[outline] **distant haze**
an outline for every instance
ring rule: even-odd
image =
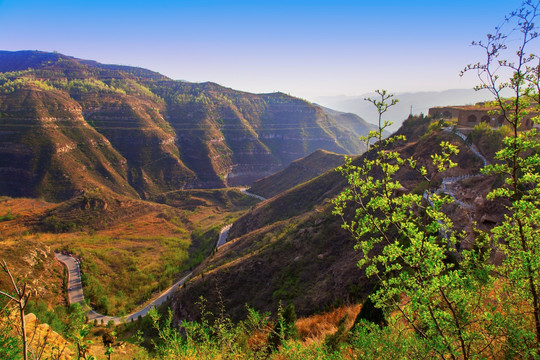
[[[429,92],[397,93],[394,97],[400,101],[386,113],[383,116],[383,120],[388,120],[394,123],[390,129],[392,132],[397,130],[401,124],[408,116],[411,112],[411,105],[413,114],[427,114],[429,108],[439,106],[459,105],[474,104],[481,101],[492,100],[491,94],[486,91],[476,91],[472,89],[453,89],[439,92]],[[368,93],[358,96],[336,96],[316,97],[311,100],[318,104],[340,111],[355,113],[370,123],[377,124],[378,118],[374,105],[364,99],[368,97],[375,98],[380,95],[373,93]]]

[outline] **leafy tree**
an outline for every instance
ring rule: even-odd
[[[84,324],[79,330],[76,334],[74,334],[71,338],[75,345],[77,350],[77,359],[91,360],[95,360],[94,356],[88,354],[90,345],[93,343],[91,340],[84,340],[88,334],[90,330],[90,325]]]
[[[109,329],[103,333],[102,338],[103,345],[105,346],[106,350],[105,355],[107,355],[109,360],[110,360],[112,355],[114,352],[113,346],[116,340],[116,333],[111,329]]]
[[[294,305],[291,301],[285,308],[283,308],[280,301],[277,316],[277,320],[273,330],[269,333],[268,342],[271,348],[275,350],[282,346],[285,341],[291,339],[298,339],[298,330],[295,324],[297,318]]]
[[[506,201],[508,212],[503,223],[491,230],[498,249],[504,254],[503,266],[497,270],[502,274],[503,290],[499,300],[504,307],[508,319],[507,334],[510,354],[525,357],[540,357],[540,229],[538,225],[540,221],[540,139],[537,129],[527,130],[523,127],[526,120],[538,123],[540,118],[532,118],[530,113],[540,109],[540,87],[539,82],[540,64],[538,56],[529,51],[537,43],[539,35],[534,21],[538,19],[540,2],[529,0],[523,3],[521,8],[511,13],[500,26],[496,28],[494,34],[487,35],[487,41],[472,42],[485,52],[485,62],[468,65],[463,72],[476,71],[481,83],[476,89],[487,89],[494,97],[493,105],[498,109],[494,112],[503,116],[506,124],[511,130],[511,135],[504,139],[504,148],[496,154],[497,163],[484,169],[485,173],[499,176],[505,179],[505,186],[494,190],[488,196],[489,200],[499,198]],[[511,92],[512,98],[504,98],[503,94]],[[509,48],[509,44],[517,43],[517,48]]]
[[[531,119],[531,112],[540,110],[540,59],[528,50],[539,36],[534,21],[538,17],[539,1],[526,0],[521,8],[511,13],[493,34],[488,35],[487,42],[473,43],[486,51],[486,62],[469,65],[464,72],[476,70],[482,82],[476,89],[488,89],[495,97],[494,112],[503,115],[512,133],[503,140],[504,148],[496,154],[497,164],[485,167],[484,172],[504,178],[504,186],[489,193],[488,199],[502,198],[507,204],[506,220],[489,234],[477,233],[473,249],[458,251],[459,234],[451,230],[454,225],[442,211],[442,206],[452,200],[427,190],[423,196],[404,193],[398,179],[400,168],[407,167],[415,169],[430,183],[434,175],[454,166],[449,156],[458,150],[446,142],[441,143],[441,153],[432,155],[434,172],[429,172],[412,158],[404,159],[394,150],[399,137],[382,140],[382,131],[388,123],[381,124],[381,115],[396,102],[384,91],[378,91],[381,100],[367,99],[376,106],[379,113],[379,130],[368,135],[366,141],[378,141],[371,147],[377,158],[365,157],[363,163],[356,165],[349,159],[341,170],[347,177],[350,187],[337,198],[335,212],[344,218],[344,227],[351,232],[364,256],[359,265],[365,268],[367,275],[377,278],[380,289],[370,297],[376,306],[387,310],[387,318],[393,324],[398,324],[389,313],[394,310],[415,330],[414,348],[436,353],[442,358],[472,358],[501,356],[535,358],[540,356],[540,204],[540,136],[536,129],[528,130],[525,121],[539,122],[538,117]],[[488,262],[493,239],[495,248],[505,254],[502,266],[495,267]],[[516,49],[508,48],[517,35],[521,38]],[[502,94],[510,89],[513,93],[512,98],[506,99]],[[387,332],[373,329],[369,324],[371,331],[387,336]]]
[[[363,256],[358,265],[366,270],[366,275],[377,279],[378,287],[370,297],[376,306],[387,311],[387,317],[397,309],[398,318],[406,320],[421,343],[441,358],[466,359],[484,356],[501,334],[491,314],[481,310],[492,283],[490,273],[491,267],[488,263],[489,252],[477,250],[487,246],[487,238],[477,240],[477,248],[458,252],[456,247],[463,234],[452,231],[453,223],[441,208],[452,201],[450,197],[427,190],[423,195],[406,192],[398,180],[400,167],[415,169],[433,189],[433,177],[456,165],[449,158],[459,150],[449,142],[442,142],[440,153],[431,155],[432,163],[430,172],[413,158],[403,158],[395,148],[406,137],[399,135],[383,140],[382,131],[391,124],[381,120],[383,114],[397,102],[392,95],[383,90],[378,90],[379,99],[368,99],[378,110],[380,127],[363,139],[367,142],[376,141],[371,147],[371,154],[375,153],[376,157],[367,155],[358,166],[350,159],[339,169],[347,178],[349,185],[335,200],[335,213],[343,217],[345,227],[357,242],[356,248],[362,252]],[[453,259],[461,258],[459,266]]]

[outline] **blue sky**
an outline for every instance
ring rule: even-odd
[[[198,82],[213,81],[232,88],[253,92],[281,91],[309,99],[317,96],[362,94],[377,88],[386,88],[393,92],[442,90],[452,88],[471,88],[475,82],[474,76],[459,77],[459,71],[468,63],[481,60],[481,51],[470,46],[471,40],[480,40],[504,19],[505,15],[519,6],[521,1],[512,0],[394,1],[317,1],[265,1],[202,0],[196,1],[157,1],[0,0],[0,49],[57,51],[69,55],[101,62],[138,66],[157,71],[172,78]]]

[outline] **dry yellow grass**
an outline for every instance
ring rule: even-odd
[[[346,328],[350,330],[361,308],[361,305],[347,305],[325,313],[311,316],[306,318],[301,318],[297,320],[296,325],[302,339],[305,343],[318,342],[323,340],[328,335],[336,332],[340,321],[342,319],[347,315]]]

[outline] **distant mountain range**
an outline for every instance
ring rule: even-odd
[[[472,89],[453,89],[437,92],[433,91],[427,92],[395,93],[395,97],[400,101],[384,115],[384,119],[391,121],[395,124],[389,130],[395,132],[411,112],[411,105],[413,114],[427,114],[430,107],[439,106],[459,105],[474,104],[478,102],[492,99],[492,97],[488,92],[482,91],[476,91]],[[364,99],[370,97],[376,97],[376,93],[367,93],[359,96],[334,96],[318,97],[311,100],[317,103],[335,109],[356,114],[372,123],[377,123],[377,113],[374,106]]]
[[[50,200],[66,200],[90,188],[106,188],[119,194],[146,199],[166,191],[188,188],[217,188],[232,185],[249,185],[255,180],[271,174],[320,148],[336,153],[359,154],[365,150],[359,137],[375,127],[356,115],[333,111],[282,93],[253,94],[226,88],[214,83],[193,83],[172,80],[158,73],[146,69],[116,65],[106,65],[59,54],[34,51],[0,52],[0,195],[35,197],[43,197]]]

